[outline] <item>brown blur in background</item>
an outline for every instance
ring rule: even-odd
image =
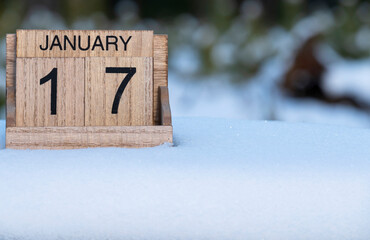
[[[370,126],[370,99],[367,95],[370,91],[370,2],[363,0],[311,0],[307,1],[299,0],[180,0],[176,1],[168,0],[88,0],[0,0],[0,45],[1,49],[0,70],[0,118],[5,118],[5,33],[15,33],[16,29],[153,29],[156,34],[169,34],[169,78],[172,109],[175,116],[200,116],[274,120],[327,123],[366,127]]]

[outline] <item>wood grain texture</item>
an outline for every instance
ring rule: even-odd
[[[16,126],[26,126],[30,127],[43,126],[84,126],[84,58],[17,58],[16,63],[16,72],[17,76],[16,87]],[[53,68],[57,68],[57,115],[51,115],[51,81],[40,86],[40,79],[48,75]]]
[[[55,58],[60,57],[140,57],[153,57],[153,31],[147,31],[97,30],[17,30],[17,57],[51,57]],[[111,42],[115,42],[115,44],[108,44],[107,41]],[[48,35],[48,46],[46,43],[46,38]],[[126,41],[126,51],[124,48]],[[56,40],[55,36],[59,37]],[[43,47],[47,50],[42,50]],[[127,39],[131,36],[130,40]]]
[[[150,147],[173,141],[173,133],[168,94],[168,40],[167,35],[153,35],[153,31],[75,31],[21,30],[14,34],[7,35],[7,102],[8,106],[7,113],[6,148],[25,149],[64,149],[96,147]],[[81,40],[86,40],[89,34],[92,42],[99,35],[102,39],[109,35],[122,35],[126,40],[129,35],[133,36],[128,45],[127,51],[116,51],[113,45],[108,51],[103,51],[101,47],[97,47],[94,51],[90,49],[86,51],[60,50],[57,45],[50,51],[41,51],[37,49],[48,33],[51,41],[56,34],[66,35],[72,40],[74,35],[81,35]],[[127,96],[122,96],[118,113],[123,112],[125,103],[145,103],[143,109],[132,106],[128,121],[126,116],[112,116],[111,112],[114,97],[119,86],[126,74],[105,74],[106,63],[113,67],[121,67],[134,66],[139,68],[130,83],[140,84],[136,77],[152,80],[145,84],[141,83],[141,88],[130,89]],[[58,89],[57,116],[50,116],[50,82],[40,85],[40,79],[49,73],[54,67],[58,67]],[[132,111],[143,111],[146,117],[133,117],[138,115]],[[12,108],[14,112],[14,118],[10,117]],[[102,118],[99,114],[92,116],[97,113],[104,113]],[[97,106],[99,110],[90,110]],[[160,126],[150,126],[155,123]],[[145,92],[150,94],[143,94],[139,91]],[[105,111],[101,111],[102,105]],[[128,47],[133,46],[133,50]]]
[[[93,57],[91,58],[86,58],[85,103],[85,126],[144,126],[153,125],[153,58],[149,57],[135,57],[129,58],[115,57]],[[112,114],[112,108],[117,90],[127,74],[123,73],[106,73],[106,67],[125,67],[136,68],[136,72],[128,83],[121,97],[117,114]]]
[[[16,124],[16,99],[15,95],[16,89],[16,60],[16,34],[7,34],[6,37],[6,127],[14,127]]]
[[[161,116],[161,125],[167,126],[171,126],[172,124],[171,113],[169,101],[169,96],[168,87],[160,86],[162,87],[159,87],[160,100]]]
[[[160,125],[160,107],[159,90],[158,86],[168,86],[168,35],[154,35],[154,72],[153,77],[154,75],[154,101],[153,105],[154,109],[154,116],[155,124]]]
[[[171,126],[142,126],[140,127],[124,126],[118,127],[12,127],[6,129],[6,147],[16,149],[72,149],[83,148],[106,147],[121,147],[136,148],[157,146],[167,142],[171,143],[173,142],[172,131],[173,131]]]

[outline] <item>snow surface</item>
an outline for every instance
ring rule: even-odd
[[[332,124],[350,127],[370,127],[370,115],[366,112],[349,106],[328,104],[312,99],[298,99],[289,97],[281,92],[278,86],[286,67],[280,58],[268,60],[257,75],[246,83],[230,84],[230,76],[226,75],[209,76],[195,80],[191,77],[186,75],[180,75],[173,71],[169,72],[170,103],[173,116],[182,117],[209,117],[257,120],[274,119],[290,122],[301,122],[325,124]],[[324,79],[325,90],[334,96],[344,94],[356,96],[364,101],[370,102],[370,98],[365,96],[370,90],[369,72],[370,60],[356,61],[347,61],[337,60],[328,65],[328,71]]]
[[[143,149],[120,149],[114,148],[55,151],[39,150],[4,150],[5,133],[5,121],[0,122],[0,239],[253,239],[370,239],[370,130],[366,129],[306,124],[203,118],[174,118],[174,147],[166,146]]]
[[[363,59],[361,60],[343,60],[329,64],[327,73],[325,77],[324,86],[327,91],[334,96],[348,95],[358,97],[364,101],[370,103],[370,59]]]

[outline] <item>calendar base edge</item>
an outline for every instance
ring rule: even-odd
[[[85,127],[6,127],[6,148],[13,149],[70,149],[91,148],[108,147],[131,148],[137,148],[152,147],[173,142],[173,130],[172,126],[155,125],[157,126],[129,126]]]

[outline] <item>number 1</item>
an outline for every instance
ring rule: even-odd
[[[40,85],[41,85],[51,80],[51,115],[56,115],[57,111],[57,68],[53,68],[49,74],[48,74],[44,77],[40,79]]]

